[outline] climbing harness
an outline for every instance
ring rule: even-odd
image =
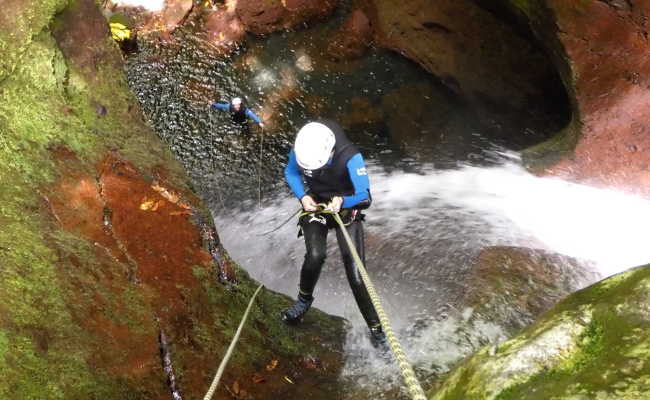
[[[341,229],[361,276],[370,296],[372,303],[376,310],[390,346],[398,363],[403,378],[412,399],[415,400],[427,400],[426,396],[394,332],[387,315],[382,306],[378,295],[370,279],[353,242],[350,237],[337,211],[332,214]]]
[[[296,216],[300,217],[311,214],[314,214],[314,212],[303,211],[302,207],[292,214],[284,221],[279,225],[271,230],[267,231],[263,233],[257,234],[257,236],[265,236],[277,231],[283,227],[292,220]],[[326,213],[324,204],[318,204],[320,213]],[[346,226],[350,224],[348,223]]]
[[[204,400],[211,400],[218,385],[222,375],[236,345],[238,341],[253,304],[256,297],[264,285],[261,283],[251,298],[236,332],[226,353],[219,366],[216,374],[211,384],[209,389],[204,397]]]

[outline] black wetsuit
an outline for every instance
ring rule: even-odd
[[[244,133],[249,133],[250,128],[248,124],[248,118],[253,119],[256,123],[260,124],[261,120],[251,109],[242,104],[237,111],[232,104],[228,103],[214,103],[212,107],[220,110],[227,111],[230,113],[232,121],[236,124],[241,127]]]
[[[379,319],[344,237],[341,229],[330,214],[310,213],[301,217],[299,221],[300,228],[305,240],[306,252],[300,275],[300,293],[304,296],[311,297],[320,275],[326,256],[326,244],[328,231],[334,227],[346,272],[347,278],[358,306],[368,326],[373,327],[379,326]],[[320,122],[328,126],[335,134],[336,139],[333,158],[326,166],[318,170],[310,171],[301,170],[308,187],[308,193],[318,203],[326,203],[336,196],[350,196],[356,192],[347,165],[350,159],[359,154],[358,149],[348,140],[340,126],[333,121],[325,120]],[[357,250],[365,266],[363,215],[359,210],[369,207],[371,198],[368,191],[367,199],[360,202],[351,208],[343,208],[339,214],[344,222]],[[366,174],[364,167],[363,171],[357,170],[359,174]]]

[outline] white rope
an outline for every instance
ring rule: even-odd
[[[350,237],[349,234],[338,213],[332,213],[344,236],[354,260],[358,267],[360,274],[379,317],[383,329],[387,337],[387,340],[392,350],[397,361],[403,378],[410,395],[413,400],[427,400],[427,398],[397,338],[393,331],[387,315],[382,306],[378,295],[370,279],[353,242]]]
[[[262,288],[264,284],[260,284],[260,285],[255,292],[251,298],[237,330],[224,357],[221,362],[219,366],[216,374],[209,389],[204,397],[204,400],[210,400],[214,394],[227,364],[231,356],[237,342],[238,341],[253,304],[256,297]]]

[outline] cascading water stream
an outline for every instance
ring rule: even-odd
[[[472,310],[462,309],[449,313],[449,304],[458,301],[459,286],[472,285],[464,279],[473,257],[482,248],[500,245],[544,249],[589,261],[585,266],[586,274],[573,275],[573,287],[577,289],[604,277],[650,261],[650,246],[645,245],[643,231],[650,223],[650,201],[621,193],[567,182],[556,178],[540,178],[529,173],[518,163],[515,156],[510,155],[499,165],[484,167],[463,165],[455,169],[441,170],[424,167],[420,173],[386,172],[379,166],[370,167],[374,204],[367,214],[367,262],[369,270],[395,326],[404,338],[407,350],[418,367],[427,373],[443,371],[480,345],[504,340],[507,335],[499,325],[490,321],[468,321]],[[258,277],[263,267],[272,272],[266,283],[272,288],[294,297],[305,245],[296,237],[297,229],[294,222],[263,238],[257,236],[277,225],[299,205],[291,196],[280,195],[260,210],[251,204],[250,212],[218,216],[216,220],[223,242],[235,259],[247,266],[253,275]],[[376,358],[365,336],[365,327],[347,286],[338,252],[331,238],[328,260],[315,294],[315,306],[347,318],[352,325],[346,349],[349,355],[346,374],[360,384],[367,380],[368,387],[376,386],[379,374],[387,383],[396,372],[392,366]]]
[[[471,109],[456,99],[426,72],[392,53],[373,51],[352,68],[332,63],[311,70],[303,65],[306,59],[325,60],[316,52],[333,27],[316,26],[306,30],[251,40],[248,50],[226,60],[212,55],[200,36],[182,29],[176,32],[177,41],[170,44],[140,42],[140,52],[128,59],[128,78],[149,120],[186,167],[197,188],[213,210],[222,242],[233,258],[259,280],[266,268],[264,283],[268,287],[295,297],[304,249],[294,221],[267,236],[258,236],[281,223],[299,207],[282,180],[282,170],[294,134],[301,122],[320,115],[345,121],[352,139],[358,143],[368,163],[374,202],[365,220],[367,267],[392,321],[420,375],[425,376],[447,370],[463,357],[485,344],[499,342],[509,336],[499,315],[477,316],[463,298],[474,290],[472,272],[478,254],[493,246],[512,246],[547,250],[583,259],[585,265],[557,265],[571,288],[578,289],[601,277],[650,261],[650,248],[643,243],[642,229],[650,224],[650,203],[627,195],[531,175],[520,165],[518,157],[501,149],[521,148],[541,140],[545,135],[530,128],[512,136],[512,143],[489,135]],[[329,240],[328,259],[317,287],[315,306],[349,320],[344,378],[351,386],[376,392],[375,399],[398,386],[397,371],[370,346],[363,321],[351,295],[332,232]],[[260,132],[244,135],[227,122],[228,116],[209,109],[208,101],[225,100],[242,94],[257,111],[266,107],[278,125],[266,134],[260,158]],[[258,192],[263,191],[262,208],[258,204]],[[549,122],[549,132],[559,127]],[[410,94],[423,95],[413,101]]]
[[[541,247],[569,256],[593,261],[599,275],[605,277],[650,261],[650,247],[643,232],[650,223],[650,202],[642,198],[616,191],[575,184],[557,178],[535,177],[516,162],[506,162],[500,166],[484,167],[465,165],[457,169],[445,170],[426,169],[420,174],[398,172],[386,173],[379,166],[371,168],[374,201],[367,224],[370,233],[383,236],[398,235],[405,241],[421,237],[426,230],[426,239],[433,242],[454,237],[464,238],[462,246],[485,246],[504,245]],[[289,196],[269,201],[267,207],[257,210],[251,205],[252,212],[216,218],[223,227],[220,232],[226,244],[229,237],[235,237],[235,231],[251,240],[281,221],[300,204],[293,198]],[[274,256],[282,260],[286,257],[278,254],[275,238],[281,241],[297,229],[294,224],[289,224],[270,235],[268,248],[276,248]],[[254,264],[258,256],[250,253],[250,241],[230,244],[231,252]],[[400,249],[418,246],[411,242],[401,244]],[[257,246],[261,254],[266,252],[265,246]],[[247,232],[240,232],[239,227],[247,226]],[[296,255],[290,253],[289,259],[297,259]]]

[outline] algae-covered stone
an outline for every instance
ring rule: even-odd
[[[38,35],[49,23],[53,15],[67,5],[68,0],[10,0],[3,3],[2,7],[3,11],[0,15],[0,55],[0,82],[6,78],[15,68],[23,57],[32,40],[32,37]]]
[[[166,147],[145,124],[136,101],[125,81],[121,54],[109,35],[108,25],[93,0],[70,1],[11,1],[3,3],[0,28],[0,193],[0,399],[139,399],[170,398],[159,352],[159,331],[167,336],[172,362],[182,393],[189,398],[203,397],[256,284],[230,259],[214,234],[210,239],[212,254],[202,245],[212,224],[210,216],[193,192],[187,176]],[[290,331],[274,315],[289,303],[288,298],[266,291],[260,297],[217,395],[227,396],[227,387],[239,380],[243,391],[256,398],[302,395],[301,389],[280,378],[287,375],[296,382],[318,382],[321,398],[337,397],[331,386],[340,370],[342,322],[315,311],[307,327]],[[217,282],[217,269],[227,266],[236,272],[238,284],[230,290]],[[320,361],[319,368],[303,371],[300,366],[306,354]],[[250,381],[258,373],[270,383],[258,386]],[[280,360],[271,374],[264,368],[271,360]]]
[[[650,398],[650,290],[650,266],[637,268],[605,280],[569,296],[521,334],[499,346],[496,351],[485,348],[461,364],[432,395],[432,399],[440,400],[463,399],[497,399],[501,400],[520,399],[633,399]]]

